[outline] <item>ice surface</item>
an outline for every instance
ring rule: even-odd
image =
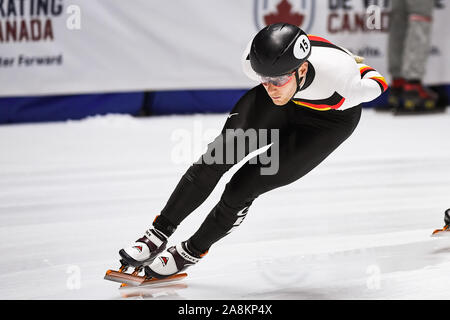
[[[145,290],[140,296],[148,299],[450,299],[450,238],[434,239],[429,236],[434,229],[442,227],[444,210],[450,207],[450,114],[396,117],[364,109],[361,122],[352,137],[318,167],[301,180],[263,195],[254,202],[244,223],[234,232],[213,246],[202,262],[187,270],[190,276],[177,285]],[[146,118],[112,115],[62,123],[0,126],[0,252],[2,271],[0,275],[0,296],[4,299],[121,299],[118,284],[102,280],[106,269],[118,267],[118,250],[140,237],[164,205],[182,174],[202,151],[209,139],[220,130],[227,117],[222,115],[169,116]],[[171,244],[184,240],[192,234],[218,200],[225,185],[238,166],[225,175],[207,201],[186,219],[171,239]]]

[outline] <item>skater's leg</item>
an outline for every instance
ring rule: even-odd
[[[168,237],[172,235],[178,225],[208,197],[224,173],[241,160],[260,143],[254,139],[246,139],[246,128],[266,128],[279,127],[285,125],[287,117],[283,108],[274,108],[272,102],[265,92],[264,88],[260,85],[247,92],[238,102],[230,114],[220,134],[213,142],[209,144],[206,152],[196,163],[192,165],[182,177],[162,211],[153,222],[153,228],[146,231],[146,234],[130,246],[120,251],[122,259],[129,264],[136,265],[147,264],[159,252],[164,249]]]
[[[258,196],[266,192],[291,183],[305,175],[324,160],[328,155],[350,136],[359,121],[361,110],[359,106],[348,110],[326,114],[319,111],[301,111],[301,124],[295,125],[289,135],[280,139],[279,156],[279,169],[277,173],[272,175],[261,175],[261,165],[247,163],[238,170],[227,185],[219,202],[212,210],[196,233],[186,243],[193,253],[198,255],[207,251],[211,245],[229,233],[242,222],[246,215],[249,207]]]
[[[391,2],[390,23],[388,38],[388,64],[389,72],[393,78],[401,78],[404,76],[402,72],[404,45],[407,27],[407,23],[406,0],[397,0]]]
[[[408,26],[405,38],[405,43],[403,55],[403,60],[402,73],[407,80],[419,80],[423,79],[425,72],[427,59],[430,47],[432,20],[432,12],[434,1],[430,0],[407,0],[407,20]]]
[[[212,142],[208,146],[207,150],[196,163],[192,165],[182,177],[159,216],[154,221],[154,227],[170,236],[179,224],[192,212],[205,201],[217,184],[224,173],[241,160],[250,152],[254,150],[259,142],[252,139],[246,141],[243,149],[238,145],[236,136],[230,135],[228,131],[239,130],[244,131],[250,128],[254,129],[284,126],[286,119],[285,110],[274,108],[262,86],[257,86],[243,96],[230,113],[220,135]],[[219,150],[223,150],[220,157],[217,155]],[[229,152],[233,152],[233,157],[229,157]],[[215,162],[211,163],[213,157]]]

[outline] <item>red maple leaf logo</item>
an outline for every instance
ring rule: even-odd
[[[264,16],[264,20],[266,25],[283,22],[298,26],[302,25],[304,19],[304,15],[297,13],[291,13],[292,5],[286,0],[282,0],[277,6],[277,12],[268,14]]]

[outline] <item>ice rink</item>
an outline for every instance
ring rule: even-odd
[[[245,221],[238,229],[212,247],[208,255],[197,265],[187,270],[189,277],[175,284],[137,290],[118,290],[119,284],[103,280],[106,269],[118,267],[118,250],[142,236],[166,202],[173,189],[191,162],[195,161],[211,138],[221,130],[226,114],[137,118],[124,115],[97,116],[83,120],[57,123],[0,126],[0,251],[2,271],[0,275],[0,297],[6,299],[450,299],[450,238],[430,238],[432,230],[443,227],[443,211],[450,207],[450,112],[436,115],[397,117],[364,109],[360,124],[352,136],[325,161],[301,180],[263,195],[254,202]],[[186,239],[195,231],[218,200],[225,185],[238,166],[226,174],[210,197],[180,225],[168,244],[175,244]]]

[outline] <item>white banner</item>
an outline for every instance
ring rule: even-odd
[[[297,24],[308,33],[320,36],[366,57],[366,62],[388,78],[386,53],[388,24],[389,1],[349,0],[247,0],[193,0],[189,1],[123,0],[0,0],[0,96],[8,96],[154,90],[246,88],[255,85],[242,72],[240,59],[245,46],[257,31],[268,23],[277,22],[281,20]],[[450,67],[447,60],[450,55],[450,43],[448,37],[450,10],[446,1],[436,1],[433,24],[432,47],[425,82],[429,84],[450,83]],[[376,15],[368,17],[366,8],[373,3],[379,5]]]

